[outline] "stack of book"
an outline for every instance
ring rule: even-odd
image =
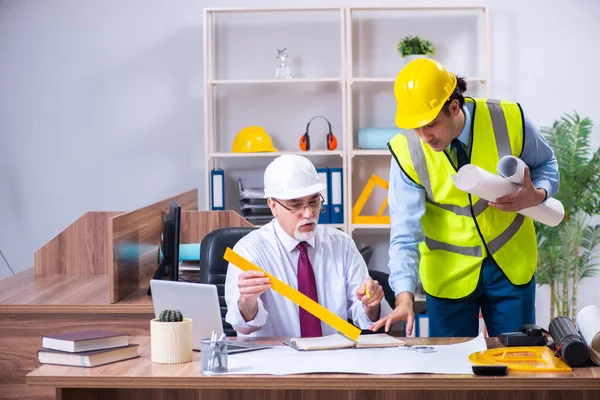
[[[138,344],[129,344],[129,335],[121,333],[104,330],[90,330],[84,331],[72,332],[42,337],[42,345],[43,349],[38,350],[38,361],[43,364],[53,364],[88,367],[92,367],[129,359],[139,357],[138,350]]]

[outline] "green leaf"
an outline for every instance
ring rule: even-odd
[[[576,271],[579,280],[599,275],[600,256],[598,255],[600,247],[600,225],[590,225],[591,217],[600,213],[600,149],[592,150],[590,144],[593,122],[588,118],[582,118],[575,112],[571,114],[565,114],[550,126],[541,129],[557,160],[560,176],[560,188],[555,198],[561,201],[565,210],[565,220],[557,227],[550,227],[536,223],[538,246],[538,263],[537,282],[541,284],[550,284],[554,281],[558,282],[553,300],[558,310],[564,310],[564,306],[572,304],[577,293],[573,293],[573,280]]]
[[[435,47],[432,42],[421,38],[418,36],[406,36],[399,42],[398,47],[398,51],[401,56],[404,57],[411,55],[435,55]]]

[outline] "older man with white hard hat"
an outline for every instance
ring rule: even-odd
[[[237,243],[234,250],[269,273],[303,293],[345,320],[350,318],[359,328],[368,329],[376,320],[391,313],[391,306],[385,301],[382,287],[368,276],[367,267],[355,244],[349,236],[337,229],[324,225],[317,225],[323,198],[320,192],[326,189],[326,184],[319,180],[315,167],[307,158],[295,155],[282,155],[269,164],[264,173],[264,191],[274,218],[270,223],[248,234]],[[269,279],[260,271],[243,271],[230,263],[226,277],[225,294],[228,309],[226,320],[235,328],[239,335],[295,337],[323,336],[335,333],[334,329],[292,302],[270,289]]]

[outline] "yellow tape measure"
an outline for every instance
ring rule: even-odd
[[[271,288],[279,293],[321,320],[348,337],[356,341],[361,332],[361,330],[319,304],[297,290],[293,288],[244,258],[230,248],[227,248],[223,258],[244,271],[253,270],[263,272],[270,280]]]
[[[483,351],[474,353],[469,356],[469,360],[473,363],[479,365],[506,365],[510,371],[544,372],[569,372],[573,370],[565,362],[556,357],[552,350],[545,346],[523,346],[521,347],[510,347],[490,349]]]

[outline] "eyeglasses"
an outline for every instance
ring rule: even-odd
[[[298,204],[286,205],[274,198],[272,199],[287,210],[297,214],[301,214],[307,207],[314,211],[320,208],[324,200],[323,196],[319,193],[319,197],[311,200],[306,204],[301,204],[303,203]]]

